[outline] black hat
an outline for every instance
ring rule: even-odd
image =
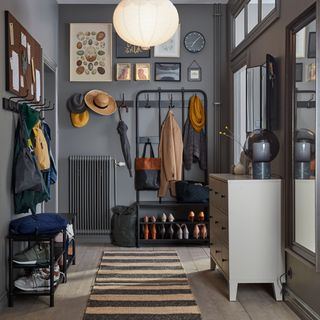
[[[86,111],[86,106],[85,102],[81,93],[75,93],[77,94],[73,94],[68,100],[67,103],[67,107],[69,111],[70,112],[79,114],[80,113],[84,113],[82,112]]]

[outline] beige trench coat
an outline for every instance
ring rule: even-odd
[[[174,117],[174,114],[170,111],[169,111],[165,120],[162,125],[160,138],[159,151],[159,156],[161,159],[161,167],[160,182],[159,197],[163,197],[167,194],[169,187],[169,181],[177,181],[182,179],[183,146],[182,132],[177,122]]]

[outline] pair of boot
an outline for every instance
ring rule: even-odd
[[[208,235],[207,234],[207,228],[205,224],[196,224],[194,227],[193,234],[193,238],[198,240],[199,238],[204,239],[206,239]]]
[[[178,228],[177,234],[175,235],[177,235],[177,239],[181,239],[179,240],[185,239],[189,239],[189,231],[186,224],[182,224],[181,226],[178,224],[176,224]]]

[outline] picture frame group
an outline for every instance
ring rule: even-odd
[[[151,79],[151,64],[149,63],[136,63],[135,65],[134,78],[135,81],[150,81]],[[132,67],[131,63],[117,63],[116,68],[116,80],[119,81],[128,81],[132,80]]]

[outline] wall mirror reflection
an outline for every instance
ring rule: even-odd
[[[316,39],[314,35],[316,31],[316,21],[314,20],[301,27],[295,34],[295,84],[294,88],[295,92],[294,97],[294,120],[293,136],[294,162],[294,232],[293,239],[296,244],[306,249],[312,253],[315,253],[316,231],[315,223],[316,203],[315,195],[316,191],[315,168],[316,158],[316,141],[315,137],[316,129],[316,61],[315,57]]]

